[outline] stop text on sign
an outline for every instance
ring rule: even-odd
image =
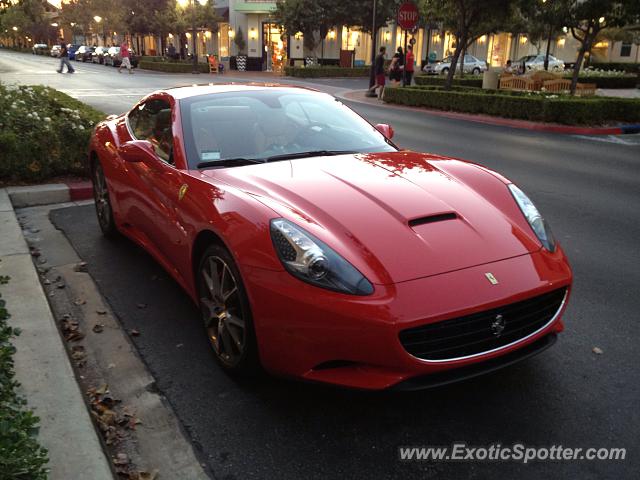
[[[398,24],[402,29],[406,30],[410,30],[416,27],[419,19],[419,12],[417,7],[414,3],[410,2],[405,2],[399,7],[398,12]]]

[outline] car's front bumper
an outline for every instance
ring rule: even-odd
[[[543,251],[461,270],[385,286],[377,285],[373,295],[362,297],[343,295],[317,288],[299,281],[285,271],[277,272],[241,266],[252,306],[261,359],[265,369],[275,374],[363,389],[383,389],[429,375],[465,378],[464,369],[478,371],[483,369],[475,366],[508,355],[563,330],[560,318],[566,306],[566,300],[551,321],[538,331],[503,347],[463,358],[433,361],[413,357],[403,346],[399,338],[400,332],[406,329],[472,314],[514,303],[563,287],[570,288],[572,275],[564,254],[559,250],[554,254]],[[490,271],[500,282],[493,286],[484,275]],[[429,382],[424,380],[415,382],[428,386]],[[438,383],[436,376],[431,383]]]

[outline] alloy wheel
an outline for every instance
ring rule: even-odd
[[[229,367],[235,367],[242,361],[246,346],[247,332],[247,324],[243,310],[238,284],[228,264],[218,256],[213,255],[205,258],[201,265],[200,273],[203,283],[200,302],[203,317],[208,335],[215,352],[221,362]]]
[[[107,185],[103,170],[100,164],[96,163],[94,170],[93,186],[95,206],[98,219],[101,228],[105,234],[112,232],[113,220],[113,216],[108,191]]]

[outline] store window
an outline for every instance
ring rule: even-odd
[[[629,43],[622,43],[620,51],[620,56],[623,57],[630,57],[631,55],[631,49],[632,45]]]

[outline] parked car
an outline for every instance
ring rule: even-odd
[[[478,59],[471,55],[468,54],[464,56],[464,73],[471,73],[476,75],[486,71],[488,67],[486,62]],[[442,60],[434,63],[428,63],[423,68],[423,72],[430,74],[440,74],[447,75],[451,67],[452,56],[448,56]],[[459,58],[457,66],[458,71],[462,68],[461,63],[462,58]]]
[[[53,57],[58,57],[60,53],[61,48],[60,45],[56,44],[58,45],[53,45],[50,51],[50,56]]]
[[[108,66],[118,67],[122,62],[122,58],[120,55],[120,51],[121,47],[110,47],[107,53],[104,57],[104,65],[110,65]],[[130,62],[133,68],[136,68],[138,64],[138,60],[133,50],[129,48],[130,56]]]
[[[527,70],[544,70],[544,65],[545,55],[530,55],[522,57],[515,62],[515,67],[519,68],[522,64],[524,62]],[[548,69],[554,71],[563,71],[565,67],[564,61],[560,60],[553,56],[549,54],[549,60]]]
[[[47,44],[39,43],[38,44],[34,44],[32,48],[32,53],[35,54],[41,54],[39,55],[45,54],[43,53],[50,49],[49,48]]]
[[[68,56],[69,60],[74,60],[75,58],[75,53],[80,46],[81,45],[73,44],[68,44],[67,47],[68,52]]]
[[[75,59],[84,63],[84,62],[91,61],[92,59],[92,55],[95,49],[95,47],[89,46],[80,46],[75,53]]]
[[[166,89],[144,97],[129,112],[102,120],[93,131],[88,151],[98,224],[105,236],[125,235],[151,253],[200,308],[204,329],[218,363],[229,373],[241,374],[263,369],[273,374],[360,389],[413,389],[454,381],[495,370],[542,351],[556,342],[571,289],[572,273],[566,256],[531,200],[507,178],[475,163],[401,149],[392,142],[393,129],[384,123],[375,127],[330,95],[305,88],[270,84],[214,84]]]
[[[104,64],[104,56],[107,54],[109,47],[101,46],[97,46],[99,47],[96,47],[92,54],[92,60],[91,58],[92,63]]]

